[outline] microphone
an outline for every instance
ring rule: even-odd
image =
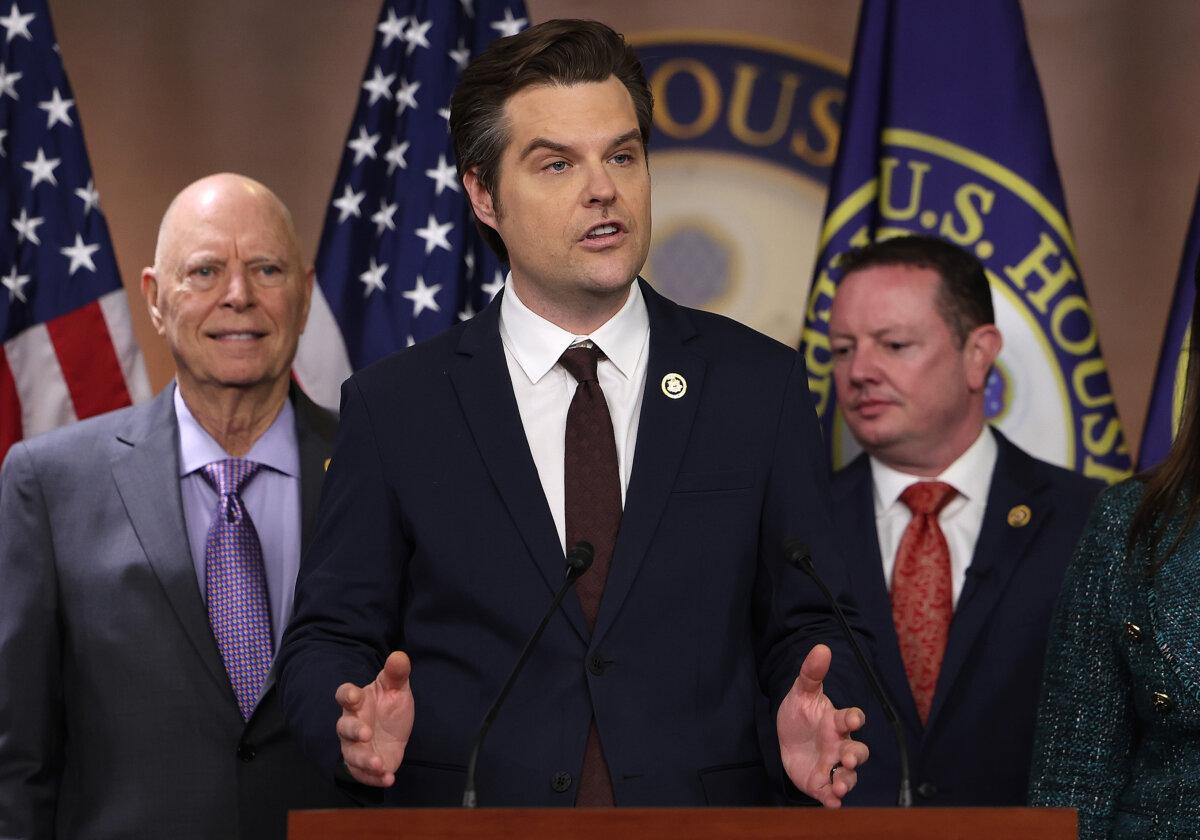
[[[838,603],[815,569],[808,546],[803,541],[796,539],[784,540],[783,548],[786,559],[794,566],[812,578],[832,607],[842,631],[849,643],[860,668],[866,676],[870,689],[883,710],[885,717],[892,728],[898,752],[900,777],[897,804],[901,807],[912,807],[911,781],[906,738],[895,709],[883,688],[874,668],[864,654],[853,634]]]
[[[567,566],[565,579],[557,591],[548,610],[522,650],[512,670],[495,700],[487,711],[473,743],[467,767],[467,778],[464,789],[462,807],[467,808],[476,808],[475,772],[478,756],[484,739],[529,656],[567,592],[575,581],[591,567],[594,555],[593,545],[586,541],[579,541],[567,551],[565,558]]]

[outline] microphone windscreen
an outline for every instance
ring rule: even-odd
[[[589,542],[581,540],[571,547],[566,554],[566,560],[571,572],[578,576],[587,571],[593,561],[594,555],[594,548]]]

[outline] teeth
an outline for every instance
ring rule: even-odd
[[[220,340],[253,340],[257,336],[253,333],[229,333],[218,336]]]
[[[590,237],[597,237],[616,233],[618,229],[615,225],[610,224],[600,226],[592,230],[588,235]]]

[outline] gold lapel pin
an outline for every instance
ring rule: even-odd
[[[324,470],[327,471],[331,462],[331,458],[326,458],[324,461]]]
[[[1020,504],[1011,508],[1007,515],[1007,522],[1009,526],[1016,528],[1024,527],[1031,521],[1032,515],[1031,509],[1026,504]]]
[[[687,389],[687,384],[685,378],[679,373],[672,372],[665,375],[661,381],[661,389],[663,394],[669,398],[676,399],[683,397]]]

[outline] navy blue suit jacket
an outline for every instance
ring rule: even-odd
[[[620,805],[756,804],[773,797],[756,733],[769,697],[779,703],[813,642],[826,641],[836,650],[827,692],[841,703],[861,700],[861,687],[820,594],[804,576],[784,563],[779,546],[787,536],[806,540],[835,591],[844,592],[844,569],[835,554],[825,458],[798,353],[727,319],[679,307],[642,284],[650,321],[648,374],[625,510],[595,630],[590,634],[574,592],[568,593],[498,717],[478,760],[480,805],[571,805],[593,713]],[[565,574],[563,551],[525,438],[501,343],[498,298],[477,318],[356,374],[343,387],[341,425],[323,495],[316,537],[299,576],[295,617],[281,649],[281,685],[288,719],[308,751],[332,773],[339,764],[334,691],[344,680],[364,685],[375,677],[388,651],[403,648],[412,658],[416,724],[403,763],[385,800],[393,804],[456,805],[461,799],[466,759],[482,718]],[[667,398],[660,385],[667,373],[681,373],[688,386],[682,399]]]
[[[875,522],[871,471],[865,454],[834,475],[833,485],[835,518],[849,567],[852,594],[875,641],[875,665],[896,708],[907,740],[916,804],[958,806],[1022,805],[1026,798],[1034,725],[1050,619],[1066,568],[1101,483],[1035,459],[994,430],[999,450],[978,542],[956,608],[928,723],[922,728],[904,670],[893,622],[888,584],[884,578]],[[896,804],[899,765],[895,740],[880,707],[872,699],[866,709],[868,722],[861,735],[872,754],[846,804],[883,806]],[[1009,525],[1009,510],[1024,503],[1033,515],[1024,526]]]

